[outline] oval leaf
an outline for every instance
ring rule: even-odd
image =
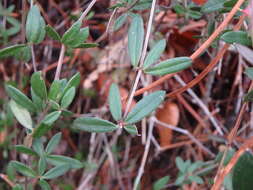
[[[188,57],[179,57],[177,58],[169,59],[162,62],[152,67],[150,67],[144,70],[145,73],[148,74],[161,76],[167,74],[178,72],[187,68],[191,66],[192,62],[192,60]]]
[[[153,190],[160,190],[165,188],[167,183],[169,182],[170,178],[169,176],[165,176],[161,178],[155,182],[153,186]]]
[[[70,165],[68,164],[64,164],[66,165],[60,165],[55,167],[51,169],[47,172],[40,178],[44,179],[51,179],[56,178],[64,174],[70,169]]]
[[[59,80],[55,80],[55,82],[54,80],[50,87],[48,97],[50,100],[56,101],[60,98],[61,90],[61,82]]]
[[[20,124],[25,127],[31,130],[33,129],[32,124],[32,120],[29,112],[24,108],[17,104],[16,103],[15,101],[11,100],[9,104],[12,111],[14,115]]]
[[[60,132],[56,134],[52,137],[47,145],[46,150],[45,150],[47,154],[50,154],[56,147],[59,143],[61,139],[62,134],[60,133],[62,132]]]
[[[80,29],[79,33],[71,40],[68,41],[68,46],[72,47],[73,48],[77,47],[85,41],[89,35],[89,28],[87,27]]]
[[[48,35],[50,37],[54,40],[60,41],[61,39],[60,35],[57,33],[57,32],[52,26],[48,25],[45,27],[46,32]]]
[[[252,41],[250,37],[247,32],[243,31],[230,31],[225,33],[219,38],[224,41],[225,41],[225,42],[230,44],[235,43],[241,44],[246,46],[250,46],[252,45]]]
[[[117,121],[121,119],[122,115],[122,111],[121,100],[119,89],[117,85],[116,84],[112,84],[110,88],[109,95],[109,103],[110,111],[114,119],[115,120]]]
[[[67,108],[72,102],[75,96],[75,87],[71,87],[64,95],[61,101],[61,107],[63,108]]]
[[[34,138],[39,138],[41,137],[49,131],[52,127],[52,125],[47,125],[43,123],[41,123],[35,128],[34,129],[32,135]]]
[[[47,162],[53,165],[57,166],[66,164],[70,164],[70,168],[75,169],[79,169],[83,167],[85,165],[79,161],[79,160],[64,156],[58,155],[48,155],[46,158]]]
[[[149,53],[148,53],[147,57],[146,57],[144,62],[143,69],[146,69],[147,68],[158,60],[163,52],[164,52],[166,45],[166,40],[164,39],[156,43]]]
[[[156,91],[146,96],[138,102],[135,106],[130,112],[127,116],[125,120],[126,123],[131,124],[135,123],[139,121],[148,115],[158,107],[164,99],[165,97],[165,91]]]
[[[47,96],[47,90],[45,82],[42,77],[41,74],[42,74],[40,70],[39,72],[34,72],[31,78],[31,85],[34,92],[34,93],[42,99],[46,100]]]
[[[131,62],[134,67],[137,67],[139,61],[141,56],[143,44],[144,38],[144,29],[142,17],[138,15],[137,15],[133,17],[132,22],[130,26],[130,28],[128,32],[128,50]]]
[[[82,24],[80,20],[79,20],[73,24],[64,34],[61,40],[62,43],[66,45],[68,45],[69,42],[78,35],[78,34],[80,30],[81,24]]]
[[[11,161],[11,163],[12,167],[16,169],[16,171],[20,173],[25,176],[34,178],[36,177],[36,173],[30,168],[24,164],[20,162],[16,161]]]
[[[79,72],[77,73],[72,77],[70,79],[65,86],[62,94],[64,95],[71,87],[73,87],[77,88],[80,83],[81,77]]]
[[[15,148],[17,152],[25,154],[34,156],[38,156],[38,154],[36,152],[29,148],[23,145],[16,145]]]
[[[113,123],[112,123],[108,121],[97,118],[91,117],[81,117],[76,119],[75,119],[73,123],[73,128],[89,132],[103,133],[104,132],[111,132],[117,129],[119,127]]]
[[[7,56],[12,56],[22,51],[26,46],[27,45],[21,44],[17,45],[14,45],[0,50],[0,58],[9,57]]]
[[[61,111],[55,111],[53,112],[49,113],[51,114],[46,115],[44,119],[43,118],[42,123],[44,123],[46,125],[51,125],[60,117],[61,113]]]

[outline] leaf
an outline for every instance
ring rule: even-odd
[[[69,41],[70,41],[77,36],[80,30],[81,24],[82,24],[80,20],[79,20],[76,22],[64,33],[62,38],[61,41],[63,44],[68,45]]]
[[[241,44],[246,46],[250,46],[252,45],[252,41],[250,36],[249,36],[247,32],[243,31],[230,31],[228,32],[227,32],[221,35],[220,39],[230,44],[235,43]]]
[[[41,137],[49,131],[52,127],[52,125],[47,125],[43,123],[41,123],[35,128],[34,129],[32,135],[34,138],[39,138]]]
[[[31,87],[31,92],[32,100],[36,108],[37,113],[41,113],[42,112],[45,105],[45,103],[40,97],[36,95],[33,89]]]
[[[252,80],[253,80],[253,67],[249,67],[247,68],[246,68],[245,72],[248,77]]]
[[[116,19],[114,25],[113,30],[116,31],[122,27],[126,21],[128,16],[127,12],[126,14],[123,14]]]
[[[123,127],[125,128],[124,129],[130,134],[134,135],[138,135],[138,131],[136,126],[134,125],[127,125]]]
[[[109,97],[109,105],[110,111],[114,119],[114,120],[119,121],[121,118],[122,120],[122,110],[121,99],[119,90],[118,86],[114,83],[110,86]]]
[[[253,90],[252,90],[246,94],[243,99],[243,101],[248,102],[249,102],[253,101]]]
[[[181,171],[179,172],[185,173],[185,172],[187,168],[184,162],[181,157],[176,157],[176,164],[177,168]]]
[[[35,178],[36,177],[36,173],[29,167],[22,163],[17,161],[11,161],[12,168],[13,167],[14,167],[16,171],[17,171],[23,175],[29,177]]]
[[[51,169],[47,172],[40,178],[44,179],[51,179],[56,178],[64,174],[70,169],[70,165],[68,164],[64,164],[66,165],[60,165],[55,167]]]
[[[32,57],[31,52],[31,50],[30,46],[26,46],[22,48],[18,51],[14,53],[16,54],[14,54],[12,55],[16,57],[15,58],[21,61],[28,62],[31,60],[31,55]]]
[[[203,184],[204,182],[202,178],[198,176],[189,176],[190,181],[195,182],[198,184]]]
[[[47,167],[45,156],[41,156],[38,163],[38,172],[40,176],[43,175],[46,169],[46,165]]]
[[[139,61],[141,56],[143,44],[144,38],[144,30],[143,21],[141,16],[138,15],[133,17],[132,22],[129,29],[128,34],[128,50],[131,62],[134,67],[137,67]]]
[[[61,139],[62,133],[60,132],[56,134],[52,137],[47,145],[46,150],[45,150],[47,154],[51,154],[51,153],[56,147],[59,143]]]
[[[70,168],[75,169],[79,169],[85,166],[84,165],[84,164],[78,160],[73,158],[68,157],[59,155],[48,155],[46,158],[47,162],[53,165],[57,166],[66,164],[70,164]]]
[[[61,82],[58,80],[54,80],[50,87],[48,97],[50,100],[57,101],[59,100],[61,92]]]
[[[143,69],[146,69],[147,68],[158,60],[163,52],[164,52],[166,45],[166,40],[164,39],[156,43],[149,53],[147,55],[144,62]]]
[[[11,100],[9,104],[13,114],[20,124],[28,129],[33,130],[32,121],[30,114],[26,109],[17,104],[16,103],[15,101]]]
[[[79,72],[77,73],[69,80],[64,88],[62,95],[63,93],[63,95],[72,87],[73,87],[77,88],[80,83],[81,77]]]
[[[72,48],[93,48],[98,46],[98,44],[94,43],[82,43],[78,45]]]
[[[54,40],[61,41],[61,38],[57,31],[51,26],[49,25],[48,24],[45,28],[47,35],[53,39]]]
[[[24,190],[23,186],[22,186],[19,184],[15,185],[12,189],[13,190]]]
[[[170,178],[170,176],[165,176],[161,178],[155,182],[153,186],[153,190],[160,190],[164,188],[165,188],[166,184],[169,182]]]
[[[42,72],[40,71],[38,72],[34,72],[31,78],[31,85],[34,92],[34,93],[42,99],[45,100],[47,99],[47,90],[45,82],[42,77]]]
[[[21,153],[34,156],[38,156],[38,154],[36,152],[29,148],[23,145],[15,145],[15,147],[16,151]]]
[[[202,7],[201,11],[205,13],[210,13],[216,11],[218,11],[224,8],[224,4],[226,0],[208,0]]]
[[[40,157],[44,156],[44,146],[42,141],[41,138],[36,138],[33,142],[32,146],[33,148]]]
[[[252,176],[253,174],[253,157],[250,152],[245,152],[238,160],[234,167],[232,180],[233,184],[233,189],[236,190],[252,190],[253,184]]]
[[[113,123],[112,123],[108,121],[97,118],[91,117],[80,117],[76,119],[75,119],[73,123],[73,127],[74,129],[78,129],[83,131],[92,132],[100,133],[107,132],[111,132],[119,128],[118,127],[118,126]]]
[[[166,74],[175,73],[185,69],[191,66],[192,62],[192,60],[188,57],[176,57],[178,58],[174,58],[163,61],[156,65],[152,67],[150,67],[144,70],[145,73],[148,74],[161,76]]]
[[[56,111],[52,112],[49,114],[45,116],[45,117],[41,122],[45,124],[46,125],[51,125],[60,117],[61,113],[61,111]]]
[[[25,108],[30,111],[33,112],[37,109],[36,108],[32,101],[25,95],[19,90],[16,88],[10,85],[7,85],[6,88],[7,94],[18,104],[24,108]]]
[[[13,56],[18,53],[22,51],[26,46],[25,44],[17,44],[19,45],[15,45],[5,48],[1,49],[0,52],[0,58],[9,57],[9,56]]]
[[[41,179],[40,178],[39,182],[38,182],[42,190],[51,190],[51,187],[50,186],[45,180]]]
[[[203,165],[204,164],[200,161],[197,161],[195,162],[188,167],[187,170],[188,173],[192,173],[196,170],[202,167]]]
[[[87,27],[80,29],[79,33],[72,39],[68,41],[67,45],[73,48],[76,48],[77,47],[85,41],[89,35],[89,28]]]
[[[186,177],[185,175],[180,175],[177,179],[176,178],[175,185],[179,185],[178,186],[182,185]]]
[[[75,96],[75,87],[71,87],[71,88],[67,90],[67,91],[64,95],[61,101],[61,107],[65,109],[66,108],[71,104]]]
[[[46,33],[45,28],[45,22],[43,18],[40,13],[39,9],[37,5],[32,5],[28,13],[26,23],[26,37],[28,41],[28,42],[37,44],[38,43],[42,42],[44,38]]]
[[[165,97],[165,91],[156,91],[146,96],[139,101],[132,110],[127,116],[125,120],[126,123],[131,124],[135,123],[139,121],[148,115],[158,107],[164,99]]]

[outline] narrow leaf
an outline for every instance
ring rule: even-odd
[[[154,46],[148,54],[146,58],[145,59],[143,67],[143,69],[149,68],[148,67],[153,64],[159,59],[161,55],[164,51],[166,46],[166,40],[164,39],[162,40],[161,40],[154,45]]]
[[[116,84],[112,84],[110,88],[109,95],[109,103],[110,111],[114,119],[115,120],[117,121],[121,119],[122,115],[122,111],[121,100],[119,89],[117,85]]]
[[[65,109],[66,108],[71,104],[75,96],[75,87],[71,87],[71,88],[67,90],[67,91],[64,95],[61,101],[61,107]]]
[[[36,152],[29,148],[23,145],[15,145],[15,148],[17,152],[33,156],[38,156],[38,154]]]
[[[46,100],[47,96],[47,90],[45,82],[42,77],[41,75],[42,75],[41,71],[37,72],[34,72],[31,78],[31,84],[32,88],[36,95],[40,97],[41,99]]]
[[[48,24],[45,28],[47,35],[53,39],[54,40],[61,41],[61,38],[57,31],[51,26],[49,25]]]
[[[127,12],[126,14],[123,14],[116,19],[114,25],[113,29],[115,30],[113,31],[116,31],[122,27],[126,21],[128,16]]]
[[[0,58],[9,57],[7,56],[12,56],[20,52],[21,51],[23,51],[21,50],[27,46],[24,44],[17,44],[19,45],[14,45],[0,50]]]
[[[46,115],[44,119],[43,118],[42,123],[46,124],[47,125],[51,125],[60,117],[61,113],[61,111],[55,111],[53,112],[49,113],[51,114]]]
[[[136,126],[134,125],[127,125],[123,127],[125,128],[124,129],[130,134],[134,135],[138,135],[138,131]]]
[[[65,86],[62,94],[64,95],[71,87],[73,87],[77,88],[80,83],[81,77],[79,72],[77,73],[72,77],[70,79]]]
[[[43,175],[46,169],[46,165],[47,167],[45,156],[41,156],[38,163],[38,172],[40,176]]]
[[[192,60],[188,57],[177,57],[179,58],[174,58],[163,61],[160,63],[152,67],[150,67],[144,70],[145,73],[148,74],[161,76],[162,75],[179,72],[180,71],[185,69],[191,66],[192,62]]]
[[[42,190],[51,190],[51,187],[50,186],[45,180],[41,179],[39,180],[39,184]]]
[[[56,134],[52,137],[47,145],[46,150],[45,150],[47,154],[51,154],[51,153],[56,147],[59,143],[61,139],[62,134],[60,132]]]
[[[225,33],[219,38],[224,41],[225,41],[225,42],[230,44],[235,43],[241,44],[246,46],[250,46],[252,45],[252,41],[250,36],[249,36],[247,32],[243,31],[230,31]]]
[[[72,48],[93,48],[98,46],[98,44],[94,43],[82,43],[78,45]]]
[[[42,176],[42,179],[51,179],[56,178],[64,174],[70,169],[70,165],[68,164],[64,164],[66,165],[60,165],[55,167],[51,169]]]
[[[144,29],[142,17],[138,15],[137,15],[133,17],[132,22],[130,26],[130,28],[128,32],[128,50],[131,62],[134,67],[137,67],[139,61],[141,56],[143,44],[144,38]]]
[[[70,168],[75,169],[79,169],[85,166],[84,165],[84,164],[79,161],[79,160],[72,158],[64,156],[58,155],[48,155],[46,158],[47,162],[53,165],[57,166],[66,164],[70,164]]]
[[[26,109],[21,106],[17,104],[16,103],[15,101],[11,100],[9,104],[12,111],[15,117],[21,125],[31,130],[33,129],[32,122],[32,120],[30,114]]]
[[[55,82],[54,80],[50,87],[48,97],[50,100],[57,101],[59,100],[61,92],[61,82],[59,80],[55,80]]]
[[[169,176],[165,176],[161,178],[155,182],[153,186],[153,190],[159,190],[164,189],[167,183],[169,182],[170,178]]]
[[[156,91],[146,96],[138,102],[135,106],[127,116],[125,120],[126,123],[131,124],[135,123],[139,121],[148,115],[158,107],[164,99],[165,97],[165,91]]]
[[[39,138],[41,137],[49,131],[52,127],[52,125],[47,125],[43,123],[41,123],[35,128],[34,129],[32,135],[34,138]]]
[[[11,164],[16,170],[18,172],[25,176],[34,178],[36,177],[36,173],[30,168],[24,164],[20,162],[16,161],[11,161]]]
[[[226,0],[208,0],[202,7],[201,11],[205,13],[210,13],[212,12],[222,10],[220,9],[224,8],[224,4]]]
[[[97,118],[89,117],[81,117],[76,119],[75,119],[73,124],[73,128],[89,132],[103,133],[104,132],[111,132],[117,129],[119,127],[113,123],[112,123],[108,121]]]

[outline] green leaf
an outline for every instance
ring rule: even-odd
[[[144,38],[144,29],[142,17],[138,15],[137,15],[133,17],[132,22],[129,29],[128,34],[128,50],[131,62],[134,67],[137,67],[139,61],[141,56],[143,44]]]
[[[249,102],[253,101],[253,90],[252,90],[246,94],[243,99],[243,101],[248,102]]]
[[[12,111],[15,117],[21,125],[31,130],[33,129],[32,122],[32,120],[30,114],[26,109],[21,106],[17,104],[16,103],[15,101],[11,100],[9,104]]]
[[[42,157],[43,155],[44,157],[44,146],[42,141],[41,138],[36,138],[33,142],[32,146],[35,151],[38,155]]]
[[[79,160],[72,158],[64,156],[58,155],[48,155],[46,158],[47,162],[53,165],[57,166],[61,165],[70,164],[70,168],[73,169],[79,169],[85,166],[84,165],[84,164],[79,161]]]
[[[67,90],[67,91],[64,95],[61,101],[61,107],[63,108],[67,108],[72,102],[75,96],[75,87],[71,87],[71,88]]]
[[[152,67],[150,67],[144,70],[145,73],[148,74],[161,76],[162,75],[178,72],[187,68],[191,66],[192,62],[192,60],[188,57],[176,57],[178,58],[174,58],[163,61],[160,63]]]
[[[187,168],[184,162],[181,157],[176,157],[176,164],[177,168],[181,171],[179,172],[185,173]]]
[[[116,31],[122,27],[126,21],[128,16],[127,12],[126,14],[123,14],[116,19],[114,25],[114,29],[113,27],[114,31]]]
[[[225,42],[230,44],[235,43],[241,44],[246,46],[250,46],[252,45],[252,41],[250,36],[249,36],[247,32],[243,31],[230,31],[225,33],[219,38],[224,41],[225,41]]]
[[[70,169],[70,165],[68,164],[64,164],[66,165],[60,165],[55,167],[51,169],[47,172],[40,178],[44,179],[51,179],[56,178],[64,174]]]
[[[218,11],[224,8],[224,4],[226,0],[208,0],[202,7],[201,11],[205,13],[210,13],[216,11]]]
[[[41,179],[40,178],[39,182],[38,182],[42,190],[51,190],[51,187],[50,186],[45,180]]]
[[[158,107],[164,99],[165,97],[165,91],[156,91],[146,96],[140,100],[130,112],[127,116],[125,120],[126,123],[131,124],[135,123],[139,121],[148,115]]]
[[[109,105],[110,111],[114,119],[114,120],[118,121],[118,120],[122,119],[122,112],[121,99],[119,90],[118,86],[114,83],[113,83],[110,88],[109,95]]]
[[[23,186],[22,186],[19,184],[15,185],[12,189],[13,190],[24,190]]]
[[[32,101],[25,95],[19,90],[16,88],[10,85],[6,85],[6,90],[8,95],[18,104],[24,108],[25,108],[30,111],[33,112],[37,109],[36,108]]]
[[[175,185],[179,185],[178,186],[182,185],[186,177],[185,175],[180,175],[177,179],[176,178]]]
[[[51,125],[60,117],[61,113],[61,111],[56,111],[52,112],[49,114],[45,116],[45,117],[41,122],[45,124],[46,125]]]
[[[190,168],[187,168],[187,172],[189,173],[193,173],[193,172],[201,167],[202,167],[203,163],[201,161],[197,161],[195,162],[188,167]]]
[[[38,154],[36,152],[29,148],[23,145],[15,145],[15,148],[17,152],[33,156],[38,156]]]
[[[46,150],[45,150],[47,154],[50,154],[56,147],[59,143],[61,139],[62,134],[60,133],[62,132],[60,132],[56,134],[52,137],[47,145]]]
[[[113,123],[112,123],[108,121],[97,118],[89,117],[81,117],[76,119],[75,119],[73,123],[73,128],[89,132],[103,133],[104,132],[111,132],[117,129],[119,127]]]
[[[31,50],[30,46],[26,46],[24,47],[18,51],[14,53],[16,54],[12,55],[16,57],[15,58],[21,61],[28,62],[31,60]]]
[[[71,47],[75,48],[77,47],[85,41],[89,35],[89,28],[88,27],[80,29],[79,33],[72,39],[68,41],[67,45]]]
[[[77,73],[69,80],[64,88],[62,95],[63,93],[63,95],[72,87],[73,87],[77,88],[80,83],[81,77],[79,72]]]
[[[62,43],[66,45],[68,45],[69,42],[79,34],[80,29],[82,22],[79,20],[73,24],[64,34],[61,40]]]
[[[11,161],[12,168],[13,167],[14,167],[16,171],[20,173],[25,176],[35,178],[36,176],[36,172],[34,172],[31,168],[20,162],[16,161]]]
[[[253,177],[253,157],[250,152],[245,152],[238,160],[235,166],[234,167],[232,180],[233,184],[233,189],[236,190],[252,190],[253,184],[252,175]]]
[[[18,53],[22,51],[26,46],[25,44],[17,44],[19,45],[14,45],[0,50],[0,58],[9,57],[9,56],[13,56]]]
[[[169,176],[165,176],[161,178],[155,182],[153,186],[153,190],[160,190],[164,188],[165,188],[166,184],[169,182],[170,178]]]
[[[57,102],[59,100],[61,92],[61,82],[58,80],[54,80],[50,87],[48,97],[49,99]]]
[[[37,44],[38,43],[42,42],[44,38],[46,33],[45,28],[45,22],[43,18],[40,13],[39,9],[37,5],[32,5],[28,13],[26,24],[26,37],[28,41],[28,42]]]
[[[124,129],[130,134],[134,135],[138,135],[138,131],[136,126],[134,125],[127,125],[123,127],[125,128]]]
[[[39,138],[41,137],[49,131],[52,127],[52,125],[47,125],[43,123],[41,123],[35,128],[34,129],[32,135],[34,138]]]
[[[36,95],[33,89],[31,87],[31,92],[32,100],[34,104],[36,107],[36,109],[37,113],[41,113],[42,112],[45,105],[45,103],[40,97]]]
[[[57,31],[51,26],[49,25],[48,24],[45,28],[47,35],[53,39],[54,40],[61,41],[61,38]]]
[[[45,100],[47,99],[47,90],[45,82],[42,77],[42,72],[40,71],[38,72],[34,72],[31,78],[31,85],[34,92],[34,93],[42,99]]]
[[[248,77],[253,80],[253,67],[250,67],[246,68],[245,72]]]
[[[198,184],[203,184],[204,182],[202,178],[198,176],[189,176],[190,181],[195,182]]]
[[[164,39],[156,43],[149,53],[147,55],[144,62],[143,69],[146,69],[147,68],[158,60],[163,52],[164,52],[166,45],[166,40]]]
[[[40,176],[43,175],[46,169],[46,165],[47,167],[45,156],[41,156],[38,163],[38,172]]]
[[[98,44],[94,43],[82,43],[74,47],[71,48],[93,48],[98,46]]]

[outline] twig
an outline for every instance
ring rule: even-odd
[[[34,50],[34,46],[32,45],[30,45],[32,58],[32,63],[34,71],[35,72],[37,72],[36,63],[35,55]]]
[[[4,174],[0,174],[0,178],[1,178],[9,185],[13,188],[15,185],[8,177],[8,176]]]
[[[83,20],[84,18],[88,13],[96,2],[98,0],[93,0],[88,6],[84,12],[82,14],[79,19],[79,20]]]
[[[55,79],[53,80],[59,80],[62,66],[65,52],[65,46],[66,45],[62,44],[60,54],[57,65],[57,71],[56,69]]]

